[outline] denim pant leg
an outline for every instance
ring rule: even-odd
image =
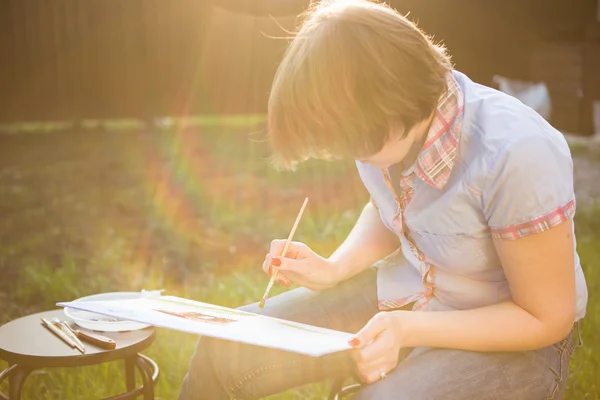
[[[365,387],[356,393],[355,400],[377,399],[412,400],[505,400],[562,400],[564,393],[568,372],[568,364],[573,351],[573,331],[567,338],[551,346],[534,351],[522,352],[497,352],[493,353],[473,352],[449,349],[418,348],[383,380]]]
[[[350,375],[353,370],[353,365],[345,352],[316,358],[278,350],[204,337],[199,342],[197,350],[190,362],[189,370],[183,381],[178,400],[223,399],[252,399],[265,397],[298,386],[331,378]],[[322,291],[310,291],[303,288],[295,289],[269,299],[264,309],[259,309],[257,303],[242,307],[243,310],[302,323],[353,333],[361,329],[378,311],[376,279],[376,270],[370,269],[330,289]]]

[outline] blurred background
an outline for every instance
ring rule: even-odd
[[[164,288],[170,294],[234,307],[260,299],[267,281],[259,270],[271,240],[286,237],[304,197],[311,199],[295,237],[327,257],[347,234],[368,197],[351,163],[310,161],[293,174],[269,168],[265,129],[266,104],[273,75],[289,41],[283,38],[295,29],[298,14],[307,8],[308,0],[0,0],[0,324],[32,312],[53,308],[55,303],[94,293]],[[575,161],[578,202],[577,233],[591,296],[584,339],[589,344],[575,355],[568,393],[570,399],[599,398],[600,357],[592,349],[600,341],[593,329],[600,315],[594,291],[599,285],[600,249],[600,139],[600,2],[596,0],[549,1],[545,0],[394,0],[389,3],[447,46],[457,68],[479,83],[503,89],[535,108],[568,137]],[[95,383],[94,376],[112,374],[112,366],[97,366],[73,374],[59,369],[32,376],[26,385],[28,399],[89,399],[89,387],[100,397],[117,393],[124,384],[116,378],[112,387]],[[148,351],[165,371],[157,389],[161,399],[174,399],[197,338],[161,330],[158,342]],[[276,398],[323,398],[327,388],[314,384]]]

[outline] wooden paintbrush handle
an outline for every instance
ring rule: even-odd
[[[281,256],[285,257],[288,249],[292,240],[301,218],[306,207],[308,200],[308,196],[304,201],[299,212],[289,235],[285,243]],[[273,273],[263,296],[258,306],[260,308],[264,308],[267,299],[270,291],[274,283],[278,273],[278,269],[275,269]]]
[[[41,318],[42,324],[53,333],[61,339],[72,348],[76,347],[76,346],[75,342],[68,337],[63,331],[58,328],[45,318]]]
[[[80,331],[78,329],[77,334],[79,338],[97,346],[106,349],[114,349],[116,346],[116,342],[112,339],[105,336],[100,335],[92,333]]]

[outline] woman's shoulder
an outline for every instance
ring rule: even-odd
[[[464,145],[460,147],[463,154],[468,154],[470,158],[480,158],[487,167],[489,172],[498,167],[502,168],[502,163],[521,164],[529,164],[532,158],[542,166],[552,161],[564,163],[567,168],[572,162],[570,150],[564,135],[534,110],[522,103],[518,99],[494,89],[470,82],[465,89],[465,116],[463,126]],[[539,158],[549,157],[544,160]]]
[[[469,185],[479,193],[480,207],[492,231],[514,233],[517,226],[520,232],[537,231],[539,226],[549,226],[565,218],[571,218],[574,212],[574,187],[573,162],[568,144],[563,134],[546,121],[542,116],[513,97],[493,89],[470,83],[465,87],[465,117],[459,152],[464,165],[468,167],[470,174]],[[531,229],[527,228],[530,223],[536,225]]]

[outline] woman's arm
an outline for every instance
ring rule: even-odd
[[[378,261],[395,251],[400,245],[398,237],[385,226],[382,221],[378,210],[370,201],[364,208],[355,225],[348,236],[340,246],[328,259],[334,264],[339,271],[341,280],[347,279],[365,270]]]
[[[403,338],[401,342],[404,347],[425,346],[443,347],[477,351],[526,351],[550,345],[566,337],[573,325],[575,316],[574,242],[572,235],[572,220],[568,220],[549,230],[513,241],[494,241],[511,289],[512,301],[472,310],[444,312],[419,312],[405,313],[398,322],[405,325],[406,329],[400,328]]]
[[[378,380],[380,371],[387,372],[397,366],[399,350],[404,347],[436,347],[488,352],[509,351],[526,351],[548,346],[565,338],[573,325],[575,314],[574,250],[572,232],[572,220],[568,220],[549,230],[513,241],[496,242],[496,247],[510,285],[513,300],[490,306],[468,310],[431,312],[395,311],[378,313],[349,343],[357,349],[351,353],[357,364],[357,372],[363,381],[370,383]]]
[[[268,274],[272,274],[274,265],[281,273],[277,275],[280,283],[286,286],[293,282],[312,290],[321,290],[329,288],[357,274],[391,253],[399,247],[399,239],[383,225],[378,211],[373,204],[368,203],[363,210],[350,234],[332,256],[327,259],[317,254],[304,243],[292,242],[289,247],[285,257],[280,256],[285,244],[285,240],[274,240],[271,244],[270,251],[265,258],[262,269]]]

